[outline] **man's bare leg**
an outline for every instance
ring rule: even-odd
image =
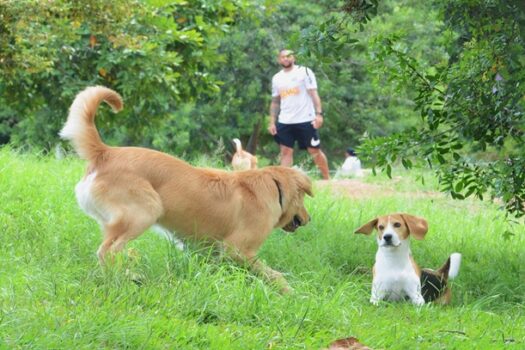
[[[327,158],[322,150],[318,148],[308,148],[308,151],[313,158],[313,159],[315,163],[319,169],[323,178],[323,179],[328,180],[330,179],[329,170],[327,159]]]
[[[281,158],[280,162],[281,166],[290,167],[293,165],[293,148],[288,147],[283,145],[280,145]]]

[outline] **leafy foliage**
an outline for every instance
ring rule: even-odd
[[[479,1],[460,5],[454,1],[443,5],[442,12],[449,29],[457,33],[457,39],[450,47],[451,59],[445,64],[426,71],[419,66],[416,60],[395,49],[393,40],[383,40],[383,50],[377,58],[394,57],[397,63],[394,68],[403,81],[410,80],[417,93],[414,100],[425,124],[415,132],[398,135],[397,145],[401,144],[402,151],[397,152],[388,141],[379,147],[367,148],[368,152],[381,152],[390,154],[390,158],[397,154],[427,159],[428,164],[436,166],[444,190],[450,192],[453,198],[463,199],[475,193],[480,198],[489,191],[489,196],[502,198],[508,212],[522,216],[525,190],[522,170],[524,163],[522,155],[524,150],[523,140],[524,112],[523,98],[525,94],[524,37],[519,22],[506,21],[509,16],[518,14],[518,18],[525,18],[522,8],[510,3],[506,6],[496,6],[492,1]],[[491,160],[473,157],[472,151],[487,151],[494,148],[499,154],[499,158]],[[388,162],[379,162],[378,166],[384,166]]]
[[[493,196],[501,198],[509,212],[522,215],[525,197],[522,172],[525,162],[523,157],[524,49],[525,5],[519,1],[496,2],[491,0],[449,0],[441,2],[349,0],[336,2],[326,1],[304,4],[298,1],[276,2],[231,0],[167,1],[162,0],[105,2],[100,0],[36,2],[24,0],[0,2],[0,105],[0,142],[51,149],[57,141],[56,133],[62,124],[73,96],[86,85],[101,84],[114,88],[123,94],[128,108],[116,117],[118,122],[103,113],[99,120],[104,139],[121,144],[141,144],[191,156],[224,148],[224,141],[239,136],[252,152],[271,158],[277,154],[276,146],[265,129],[271,76],[278,70],[274,56],[278,49],[286,46],[296,50],[299,64],[311,67],[317,76],[326,119],[322,132],[325,149],[333,161],[347,146],[355,146],[364,135],[361,156],[368,155],[375,165],[390,174],[396,161],[408,168],[425,164],[436,170],[444,190],[456,198]]]
[[[122,93],[129,108],[118,116],[120,128],[125,129],[123,142],[137,142],[141,140],[145,123],[150,127],[170,113],[180,101],[191,99],[200,94],[216,92],[218,87],[207,71],[219,61],[212,38],[223,34],[242,8],[242,2],[236,0],[198,1],[114,1],[91,0],[82,2],[70,1],[24,1],[4,1],[0,3],[0,34],[2,38],[0,57],[2,74],[0,78],[1,101],[9,107],[0,113],[3,137],[9,136],[15,144],[28,144],[49,149],[56,141],[56,133],[65,118],[66,110],[75,94],[87,85],[101,84],[114,88]],[[145,117],[139,120],[136,115]]]
[[[415,110],[421,115],[421,123],[396,134],[379,138],[369,135],[360,149],[362,153],[374,160],[375,164],[390,174],[394,163],[398,160],[409,169],[414,163],[426,163],[437,171],[443,190],[449,192],[453,198],[461,199],[474,195],[482,199],[484,195],[501,198],[508,212],[520,216],[524,214],[525,191],[523,169],[525,161],[522,155],[525,151],[523,143],[525,79],[525,44],[524,39],[525,5],[518,1],[497,2],[489,0],[459,1],[438,2],[433,6],[439,13],[444,25],[438,38],[433,45],[439,50],[446,50],[449,59],[435,61],[422,59],[419,52],[410,52],[411,41],[409,37],[393,33],[375,36],[372,58],[377,62],[376,73],[391,82],[398,92],[412,97]],[[355,45],[355,39],[348,39],[348,31],[342,30],[336,41]],[[332,54],[339,58],[340,51],[333,48],[334,36],[326,36]],[[338,15],[348,19],[343,11]],[[319,38],[325,31],[316,32]],[[495,153],[493,157],[486,156]]]
[[[338,150],[343,150],[350,145],[359,145],[361,136],[384,137],[414,126],[418,123],[418,114],[414,112],[413,92],[401,84],[387,84],[387,76],[379,71],[383,66],[378,64],[377,53],[378,38],[393,34],[406,38],[407,43],[401,49],[407,52],[411,49],[425,65],[446,60],[448,56],[443,49],[428,49],[437,39],[443,23],[437,19],[436,11],[432,11],[427,4],[414,1],[385,1],[380,8],[376,2],[364,1],[339,3],[335,6],[321,25],[308,27],[292,38],[304,58],[315,63],[322,74],[322,78],[329,81],[329,96],[325,103],[331,117],[326,124],[326,134],[337,135],[336,140],[330,140]],[[368,26],[361,26],[365,22],[369,22]]]
[[[17,146],[28,144],[39,149],[50,149],[57,141],[56,132],[65,118],[66,111],[75,93],[88,84],[101,84],[112,87],[123,93],[127,109],[115,117],[102,113],[97,123],[109,143],[146,145],[189,157],[202,153],[214,152],[234,137],[240,137],[249,150],[269,159],[278,156],[277,147],[266,130],[271,78],[279,69],[274,57],[281,47],[290,47],[298,52],[298,64],[310,67],[316,73],[327,123],[322,128],[323,147],[336,165],[347,147],[357,145],[363,133],[384,136],[414,124],[417,116],[412,110],[413,103],[404,95],[394,95],[394,90],[371,73],[374,63],[370,58],[369,43],[376,33],[361,32],[359,46],[356,39],[350,46],[344,43],[351,35],[339,38],[335,45],[341,45],[342,59],[329,54],[317,56],[304,49],[314,40],[322,46],[324,42],[313,37],[316,28],[321,25],[327,12],[335,14],[342,6],[329,1],[306,3],[294,0],[289,2],[267,2],[258,0],[248,3],[229,1],[174,2],[158,1],[138,2],[136,7],[117,2],[110,5],[95,1],[88,3],[89,11],[84,14],[67,1],[31,4],[22,9],[24,3],[6,2],[1,9],[6,19],[2,38],[10,38],[17,32],[30,43],[47,22],[45,38],[53,37],[55,41],[45,43],[39,51],[27,43],[28,60],[34,63],[30,71],[26,70],[22,59],[12,61],[13,55],[24,50],[17,42],[1,51],[3,62],[11,60],[9,71],[0,82],[2,89],[0,96],[6,102],[0,110],[2,143],[10,142]],[[422,30],[411,28],[412,24],[434,23],[424,7],[413,10],[404,7],[401,14],[385,11],[378,14],[383,19],[373,28],[386,34],[396,28],[415,33]],[[30,10],[39,14],[22,26],[18,15]],[[336,17],[330,31],[340,26],[357,27]],[[413,34],[418,46],[426,47],[432,39],[420,40],[425,36]],[[50,8],[56,9],[54,17],[45,11]],[[26,31],[8,29],[18,25]],[[61,27],[54,23],[61,21],[68,24]],[[76,23],[72,31],[68,22]]]

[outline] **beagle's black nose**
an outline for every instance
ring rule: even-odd
[[[383,240],[384,238],[385,242],[391,242],[392,238],[392,234],[386,234],[384,235],[383,236]]]

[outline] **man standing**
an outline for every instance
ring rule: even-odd
[[[272,77],[272,100],[270,110],[270,121],[268,130],[280,146],[281,165],[290,167],[293,163],[293,147],[297,140],[300,149],[305,149],[309,152],[322,175],[323,179],[329,179],[329,172],[327,158],[320,148],[320,140],[318,130],[323,125],[323,114],[315,77],[312,71],[306,67],[295,65],[295,58],[292,51],[285,49],[279,51],[278,62],[284,68]]]

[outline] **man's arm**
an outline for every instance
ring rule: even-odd
[[[273,96],[271,101],[270,110],[270,117],[268,131],[269,129],[270,134],[275,135],[277,132],[275,122],[276,124],[277,119],[280,109],[280,100],[281,102],[280,96]]]
[[[321,127],[323,123],[323,114],[321,102],[320,98],[318,94],[317,89],[308,89],[307,91],[310,96],[312,99],[316,115],[314,120],[312,124],[316,130],[317,129]]]

